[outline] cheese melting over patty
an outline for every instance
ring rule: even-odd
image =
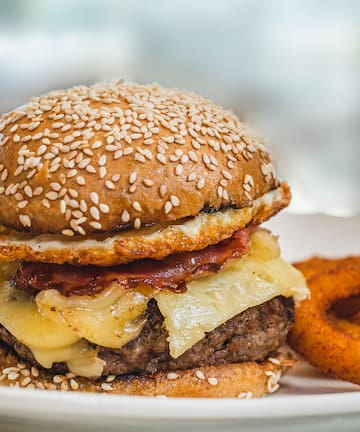
[[[183,293],[158,292],[145,285],[133,290],[125,290],[114,284],[93,297],[85,296],[75,296],[65,297],[55,290],[42,291],[33,299],[25,293],[11,287],[9,281],[16,265],[3,264],[0,291],[0,323],[22,343],[29,348],[40,365],[48,369],[56,362],[66,362],[70,371],[78,375],[92,377],[100,376],[103,370],[104,362],[98,358],[93,344],[105,347],[118,349],[139,335],[145,322],[144,313],[151,298],[155,299],[164,318],[165,326],[169,334],[169,350],[172,357],[177,358],[199,341],[209,332],[236,315],[251,307],[259,305],[279,295],[294,297],[297,302],[309,296],[303,275],[280,257],[280,251],[276,238],[264,230],[258,230],[250,235],[250,253],[240,258],[232,258],[222,270],[215,274],[193,280],[187,284],[187,291]]]

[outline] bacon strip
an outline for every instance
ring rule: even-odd
[[[186,288],[186,283],[201,276],[218,272],[230,258],[241,256],[249,252],[249,228],[236,231],[231,238],[202,250],[172,255],[160,261],[152,260],[143,260],[113,267],[100,267],[92,266],[76,267],[67,264],[63,265],[40,263],[23,262],[12,279],[12,284],[17,288],[35,294],[40,290],[55,289],[65,296],[76,295],[94,295],[113,282],[117,283],[124,288],[133,288],[143,283],[151,286],[157,290],[168,290],[176,292],[184,292]]]

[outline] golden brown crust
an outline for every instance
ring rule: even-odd
[[[53,92],[31,100],[28,104],[0,118],[0,223],[13,229],[37,233],[62,233],[70,236],[76,234],[88,235],[97,232],[110,232],[125,228],[166,223],[197,215],[203,208],[247,207],[255,200],[278,185],[272,164],[262,139],[255,135],[233,114],[196,95],[154,85],[146,86],[116,82]]]
[[[108,238],[101,236],[98,241],[81,238],[70,238],[63,236],[49,235],[35,236],[7,230],[0,234],[0,259],[8,261],[21,260],[37,262],[48,262],[60,264],[67,263],[78,265],[93,265],[104,266],[121,264],[144,258],[161,259],[170,254],[194,250],[199,250],[228,238],[237,230],[243,228],[251,222],[259,224],[287,206],[290,200],[290,190],[284,182],[279,188],[254,201],[252,207],[235,210],[231,209],[210,214],[203,213],[195,218],[176,224],[139,230],[132,230]]]
[[[128,395],[182,397],[203,397],[214,398],[237,397],[245,398],[260,397],[278,390],[278,382],[283,372],[288,368],[287,362],[277,358],[265,361],[261,363],[249,362],[212,366],[205,366],[197,369],[183,370],[169,372],[160,372],[146,376],[111,376],[104,379],[95,381],[69,374],[62,376],[51,374],[44,370],[39,370],[24,362],[20,362],[6,347],[0,346],[0,362],[3,377],[0,385],[17,385],[24,387],[68,391],[74,391]]]

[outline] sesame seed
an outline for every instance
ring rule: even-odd
[[[98,230],[101,230],[102,228],[102,227],[101,223],[95,221],[91,221],[89,224],[89,225]]]
[[[159,191],[160,195],[162,198],[166,195],[167,191],[167,188],[165,184],[162,184],[160,187]]]
[[[100,213],[98,209],[99,208],[97,208],[93,206],[90,209],[90,213],[93,218],[98,221],[99,219],[100,221]]]
[[[141,227],[141,219],[137,217],[136,219],[135,217],[134,224],[134,228],[136,229],[140,229]]]
[[[51,182],[53,183],[50,183],[51,188],[56,191],[60,191],[61,187],[61,185],[60,184],[56,182]]]
[[[223,176],[228,180],[231,180],[232,179],[232,175],[226,170],[224,169],[221,171]]]
[[[85,185],[86,182],[85,181],[84,177],[80,176],[79,175],[76,179],[76,182],[80,185]]]
[[[145,163],[146,161],[145,157],[141,154],[139,153],[135,153],[135,160],[136,160],[142,163]]]
[[[12,381],[15,380],[19,377],[19,373],[15,372],[10,372],[7,376],[8,379]]]
[[[40,131],[39,133],[38,133],[34,135],[33,134],[32,140],[36,141],[37,140],[41,139],[43,135]]]
[[[280,365],[281,363],[281,361],[279,359],[271,357],[269,357],[268,360],[272,363],[276,365]]]
[[[64,378],[59,375],[54,375],[53,380],[54,383],[57,384],[61,383],[64,379]]]
[[[105,186],[110,190],[114,190],[116,189],[115,185],[112,181],[108,180],[105,181]]]
[[[51,207],[50,202],[49,203],[48,199],[43,199],[41,202],[44,207],[49,208]]]
[[[197,183],[196,185],[197,189],[201,190],[205,185],[205,180],[204,178],[200,178]]]
[[[157,153],[156,158],[159,162],[165,165],[167,163],[167,159],[166,158],[163,154],[159,153]]]
[[[107,391],[111,391],[113,389],[111,384],[106,383],[102,383],[101,386],[102,390]]]
[[[27,215],[25,215],[21,214],[20,216],[19,214],[19,219],[21,224],[25,227],[31,227],[31,220],[29,216]]]
[[[130,216],[129,212],[125,209],[124,209],[121,216],[121,220],[125,223],[129,222],[130,220]]]
[[[214,386],[218,385],[218,381],[217,378],[213,377],[209,377],[207,380],[210,385]]]
[[[195,374],[197,378],[201,380],[205,380],[205,376],[203,372],[200,370],[196,370]]]
[[[99,208],[102,213],[109,213],[110,209],[110,208],[107,204],[101,203],[100,202]]]
[[[149,179],[143,179],[143,182],[146,187],[152,187],[154,184],[153,180]]]
[[[3,182],[7,179],[8,175],[8,170],[6,169],[2,172],[1,177],[1,179]]]
[[[242,399],[251,399],[253,395],[251,391],[247,392],[242,392],[238,394],[237,398]]]
[[[26,200],[22,200],[24,201],[20,201],[18,204],[18,207],[21,209],[26,207],[28,203],[28,201]]]
[[[79,384],[73,379],[71,379],[70,382],[70,387],[74,390],[78,390],[79,388]]]
[[[116,159],[116,160],[121,158],[123,154],[123,151],[121,150],[117,150],[114,154],[114,159]]]
[[[20,384],[21,384],[21,386],[25,387],[29,384],[31,383],[32,379],[32,378],[28,376],[26,377],[22,380]]]
[[[29,185],[26,185],[24,188],[24,192],[28,197],[32,197],[33,194],[32,189]]]
[[[104,166],[106,163],[107,158],[106,155],[102,155],[99,159],[98,161],[98,165],[100,166]]]
[[[66,210],[66,204],[64,200],[61,200],[60,203],[60,212],[61,214],[65,214]]]
[[[89,166],[86,166],[86,171],[90,173],[96,173],[96,169],[91,165],[87,165]]]
[[[31,367],[31,375],[34,377],[38,377],[39,375],[39,371],[36,367],[32,366],[34,367]]]
[[[105,166],[101,166],[99,170],[99,174],[100,178],[104,178],[105,177],[107,173],[107,168],[106,170]]]
[[[136,182],[137,174],[134,170],[130,175],[129,178],[129,184],[134,184]]]
[[[90,194],[90,198],[93,203],[97,205],[99,204],[99,197],[97,193],[95,192],[91,192]]]
[[[171,380],[174,380],[178,378],[180,376],[176,373],[174,372],[170,372],[167,374],[167,378]]]
[[[77,175],[77,171],[76,169],[72,169],[68,172],[67,177],[70,178],[71,178]]]
[[[182,164],[178,164],[175,169],[175,174],[178,176],[182,174],[183,172],[183,166]]]
[[[116,379],[116,375],[108,375],[106,378],[106,382],[112,382]]]
[[[173,195],[171,195],[170,198],[171,204],[175,207],[179,206],[180,204],[179,198],[177,196]]]
[[[167,214],[171,211],[173,206],[171,202],[170,201],[166,201],[164,208],[165,214]]]
[[[53,200],[52,201],[57,199],[58,197],[58,193],[54,191],[51,191],[45,194],[45,195],[49,200]]]
[[[139,212],[143,211],[142,210],[140,203],[138,201],[134,201],[132,204],[132,208],[133,207],[135,211]]]

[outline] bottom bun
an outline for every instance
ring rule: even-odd
[[[1,385],[16,387],[68,391],[75,391],[144,396],[195,397],[209,397],[213,398],[236,397],[243,398],[260,397],[266,394],[275,392],[279,387],[278,382],[284,371],[292,364],[294,360],[285,360],[280,356],[259,363],[255,362],[248,362],[228,364],[213,366],[204,366],[200,368],[174,371],[161,371],[153,374],[137,376],[133,375],[119,376],[112,375],[98,380],[92,380],[69,373],[62,375],[55,375],[45,370],[40,370],[34,367],[30,363],[19,361],[10,348],[0,345],[0,356],[1,372],[0,381]]]

